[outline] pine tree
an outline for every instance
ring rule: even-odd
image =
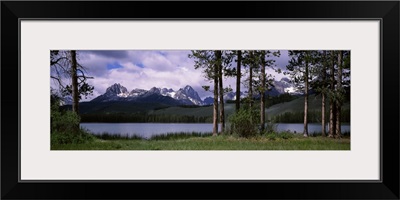
[[[236,82],[236,111],[237,113],[240,108],[240,100],[241,94],[240,96],[241,76],[241,68],[242,52],[241,50],[237,50],[237,60],[236,77],[237,77]]]
[[[266,117],[265,108],[266,100],[265,95],[266,97],[266,92],[272,89],[273,85],[274,77],[270,75],[272,74],[267,75],[266,72],[266,67],[274,69],[275,65],[275,57],[279,57],[280,55],[280,51],[260,50],[262,51],[255,52],[259,57],[260,61],[257,63],[260,63],[260,68],[259,83],[257,84],[256,85],[260,94],[260,127],[261,131],[265,131],[265,121]]]
[[[290,75],[295,84],[299,90],[303,90],[304,94],[304,125],[303,136],[308,138],[308,93],[310,88],[309,83],[311,79],[310,68],[314,64],[316,55],[316,51],[289,51],[289,58],[290,56],[289,64],[286,66],[288,71],[287,73]]]
[[[188,55],[188,57],[194,59],[195,65],[194,64],[195,69],[199,69],[199,68],[203,69],[203,71],[205,78],[211,81],[213,81],[214,84],[213,89],[214,98],[213,107],[213,134],[214,136],[218,134],[218,110],[219,104],[218,105],[219,83],[219,71],[221,63],[221,59],[217,58],[216,51],[206,50],[192,50],[191,54]],[[207,91],[209,90],[209,86],[203,86],[203,88]]]
[[[330,72],[330,108],[329,132],[329,137],[334,137],[334,136],[336,132],[336,108],[335,89],[336,91],[335,84],[335,51],[331,51],[331,55]]]

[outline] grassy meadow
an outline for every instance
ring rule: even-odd
[[[187,134],[181,133],[179,134],[172,134],[157,136],[148,139],[144,139],[139,137],[125,137],[113,136],[106,134],[95,136],[90,140],[83,143],[55,144],[51,144],[51,150],[350,150],[350,137],[344,137],[340,139],[336,139],[319,136],[311,136],[306,138],[299,134],[286,133],[261,135],[249,138],[245,138],[232,135],[225,135],[213,136],[210,134],[195,134],[197,133]]]

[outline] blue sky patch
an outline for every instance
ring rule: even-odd
[[[113,62],[115,63],[111,63],[107,64],[107,68],[108,70],[122,68],[124,67],[117,62]]]
[[[141,68],[145,68],[144,67],[143,63],[136,63],[137,66]]]

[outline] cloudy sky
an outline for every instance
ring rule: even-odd
[[[115,83],[119,83],[124,86],[130,91],[136,88],[145,89],[147,90],[153,87],[170,88],[177,90],[188,85],[192,86],[199,94],[202,99],[208,96],[212,96],[211,92],[207,92],[200,86],[207,85],[213,85],[204,78],[201,69],[197,70],[194,69],[194,60],[187,57],[190,51],[179,51],[173,50],[161,51],[151,50],[147,51],[139,50],[132,51],[120,50],[103,50],[87,51],[78,51],[78,62],[87,69],[87,75],[95,78],[88,81],[90,85],[94,85],[94,94],[83,101],[88,101],[104,93],[109,86]],[[281,56],[277,59],[276,66],[284,70],[288,60],[287,51],[281,51]],[[231,86],[234,90],[236,83],[235,78],[227,78],[224,82],[224,87]],[[276,80],[279,80],[285,75],[276,73],[272,70],[268,70],[271,74],[275,75]],[[242,91],[246,90],[242,85]]]

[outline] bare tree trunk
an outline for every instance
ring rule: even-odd
[[[329,132],[329,137],[334,137],[336,127],[335,122],[336,122],[336,118],[335,113],[336,115],[335,109],[336,111],[336,105],[334,100],[333,97],[330,97],[330,113]],[[335,86],[335,82],[334,84],[335,79],[334,72],[334,51],[331,51],[331,62],[330,72],[331,80],[330,87],[332,95],[334,94]]]
[[[263,52],[261,57],[262,61],[261,68],[261,86],[262,88],[260,92],[260,117],[261,131],[262,133],[265,129],[265,94],[266,82],[265,65],[266,65],[265,60],[265,52]]]
[[[72,86],[72,96],[73,100],[72,109],[75,113],[79,114],[79,96],[78,91],[77,72],[77,66],[76,53],[75,49],[70,51],[71,55],[71,68]]]
[[[237,60],[237,72],[236,89],[236,111],[237,113],[240,108],[240,89],[241,73],[241,62],[242,52],[243,51],[239,50],[237,52],[238,59]]]
[[[250,103],[249,101],[250,108],[252,108],[253,102],[253,87],[252,89],[253,81],[253,63],[250,63],[249,76],[249,97]],[[250,52],[250,56],[252,59],[253,55],[253,52]]]
[[[223,82],[222,61],[222,52],[220,51],[216,51],[216,56],[219,61],[218,62],[218,72],[219,88],[220,106],[220,116],[221,130],[221,134],[223,134],[225,130],[225,126],[224,107],[224,100],[223,96],[224,96]]]
[[[327,67],[326,65],[327,63],[326,58],[327,60],[326,51],[324,51],[324,56],[322,74],[323,89],[321,95],[322,95],[322,99],[321,116],[322,134],[323,137],[327,136],[326,135],[325,114],[325,106],[326,108],[325,102],[326,90],[325,86],[326,78],[326,71]]]
[[[340,99],[342,98],[339,98],[336,105],[336,136],[337,138],[341,138],[341,103]],[[337,85],[338,91],[338,95],[341,96],[342,94],[341,95],[342,83],[341,85],[342,79],[342,51],[339,51],[338,54],[338,81]]]
[[[321,118],[322,122],[321,120],[322,130],[322,136],[324,137],[326,136],[326,132],[325,117],[325,94],[323,91],[322,96],[322,101],[321,114]]]
[[[213,136],[216,136],[218,133],[218,67],[219,69],[218,64],[215,64],[214,67],[214,95],[213,112]]]
[[[306,61],[305,77],[305,86],[304,93],[305,91],[304,111],[304,128],[303,135],[304,137],[308,137],[308,86],[308,78],[309,74],[308,69],[308,61]]]
[[[341,107],[338,102],[336,105],[336,132],[335,137],[337,138],[341,138],[341,115],[340,117],[341,113]]]

